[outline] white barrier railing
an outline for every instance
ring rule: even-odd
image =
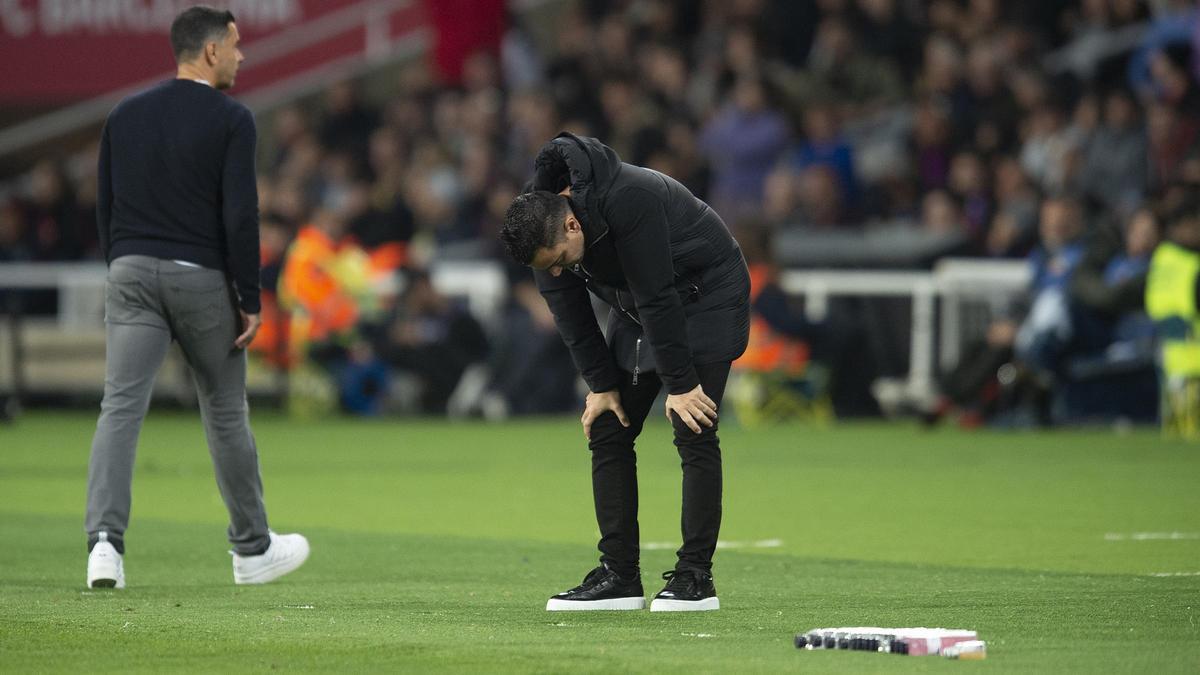
[[[988,303],[991,315],[1002,313],[1007,309],[1005,305],[1028,288],[1032,279],[1032,270],[1027,262],[1007,260],[946,259],[938,263],[933,273],[941,303],[941,314],[939,324],[939,361],[942,370],[947,370],[959,362],[962,343],[963,315],[964,304],[971,301]]]
[[[958,360],[963,339],[962,308],[966,302],[983,302],[998,306],[1009,301],[1028,287],[1030,276],[1028,265],[1021,261],[995,261],[971,259],[945,259],[931,271],[808,270],[783,272],[780,283],[787,293],[804,296],[809,318],[821,319],[832,296],[881,297],[911,297],[911,332],[908,376],[894,384],[900,396],[911,401],[924,401],[933,391],[937,372],[953,366]],[[99,328],[102,320],[105,267],[98,263],[21,263],[0,265],[0,289],[59,289],[59,325],[64,331]],[[501,264],[488,261],[444,261],[431,264],[431,278],[436,288],[449,295],[466,298],[470,311],[486,324],[494,324],[507,297],[508,286]],[[20,352],[9,344],[10,353]]]
[[[4,297],[4,291],[50,289],[58,290],[58,315],[50,321],[63,334],[75,334],[92,342],[103,334],[104,292],[107,266],[97,262],[72,263],[0,263],[0,298]],[[455,261],[434,262],[430,267],[430,278],[435,287],[446,295],[465,299],[469,310],[485,325],[493,326],[499,320],[500,310],[507,299],[508,285],[503,268],[499,263],[490,261]],[[7,325],[0,332],[7,339],[1,346],[0,362],[8,365],[0,374],[0,392],[9,387],[19,394],[26,386],[23,331],[19,314],[24,309],[10,304],[0,304],[0,314],[9,314]],[[102,376],[95,379],[94,387],[97,392],[103,385]],[[92,377],[92,373],[80,373],[79,377]],[[393,285],[392,291],[401,291],[401,286]],[[29,388],[36,388],[36,383],[28,383]]]
[[[804,296],[806,311],[810,319],[817,320],[824,316],[830,296],[887,297],[910,297],[912,301],[911,333],[908,374],[902,382],[884,381],[885,389],[876,388],[877,398],[887,390],[896,392],[888,395],[910,402],[925,402],[935,391],[935,347],[940,354],[940,369],[947,369],[957,363],[962,339],[961,308],[964,301],[982,299],[995,303],[1005,303],[1028,288],[1030,272],[1026,262],[1009,260],[943,259],[931,271],[819,270],[794,270],[781,273],[780,284],[787,293]],[[941,315],[936,310],[940,300]]]

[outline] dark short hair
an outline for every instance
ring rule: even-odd
[[[186,9],[177,16],[171,25],[170,34],[171,45],[177,62],[188,61],[198,56],[207,42],[223,39],[227,33],[229,24],[236,21],[232,12],[201,5],[197,5]]]
[[[570,208],[567,198],[549,191],[534,191],[517,196],[510,205],[505,215],[500,237],[506,252],[517,262],[524,265],[530,264],[538,249],[552,247],[564,237],[561,228]]]
[[[1172,186],[1171,191],[1161,200],[1162,204],[1160,210],[1161,218],[1168,228],[1184,223],[1190,223],[1200,218],[1200,189],[1190,185]]]

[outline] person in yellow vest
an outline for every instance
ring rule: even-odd
[[[1167,217],[1166,240],[1156,248],[1150,263],[1146,291],[1146,310],[1157,326],[1161,352],[1160,356],[1162,402],[1161,415],[1164,431],[1190,439],[1200,438],[1200,313],[1196,297],[1200,291],[1200,193],[1192,193],[1175,205]]]

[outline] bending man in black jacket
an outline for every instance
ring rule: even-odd
[[[663,384],[667,387],[666,412],[683,465],[682,542],[675,570],[663,574],[668,583],[652,602],[651,611],[707,610],[720,608],[710,572],[721,519],[721,460],[717,430],[717,412],[732,362],[746,349],[749,321],[749,275],[740,248],[719,216],[678,182],[661,173],[621,162],[616,153],[596,140],[563,133],[541,149],[531,191],[516,198],[508,210],[501,236],[511,257],[534,268],[537,284],[553,313],[558,328],[590,390],[581,421],[592,453],[593,492],[600,533],[601,565],[588,574],[580,586],[551,597],[546,609],[642,609],[645,603],[640,578],[635,441]],[[607,333],[601,333],[589,296],[589,290],[611,306]]]

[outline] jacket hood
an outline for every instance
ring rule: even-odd
[[[589,246],[607,233],[609,228],[601,213],[600,206],[621,169],[621,160],[615,151],[594,138],[577,136],[564,131],[542,147],[535,160],[535,174],[532,189],[559,192],[570,185],[572,206],[584,229],[586,242]]]

